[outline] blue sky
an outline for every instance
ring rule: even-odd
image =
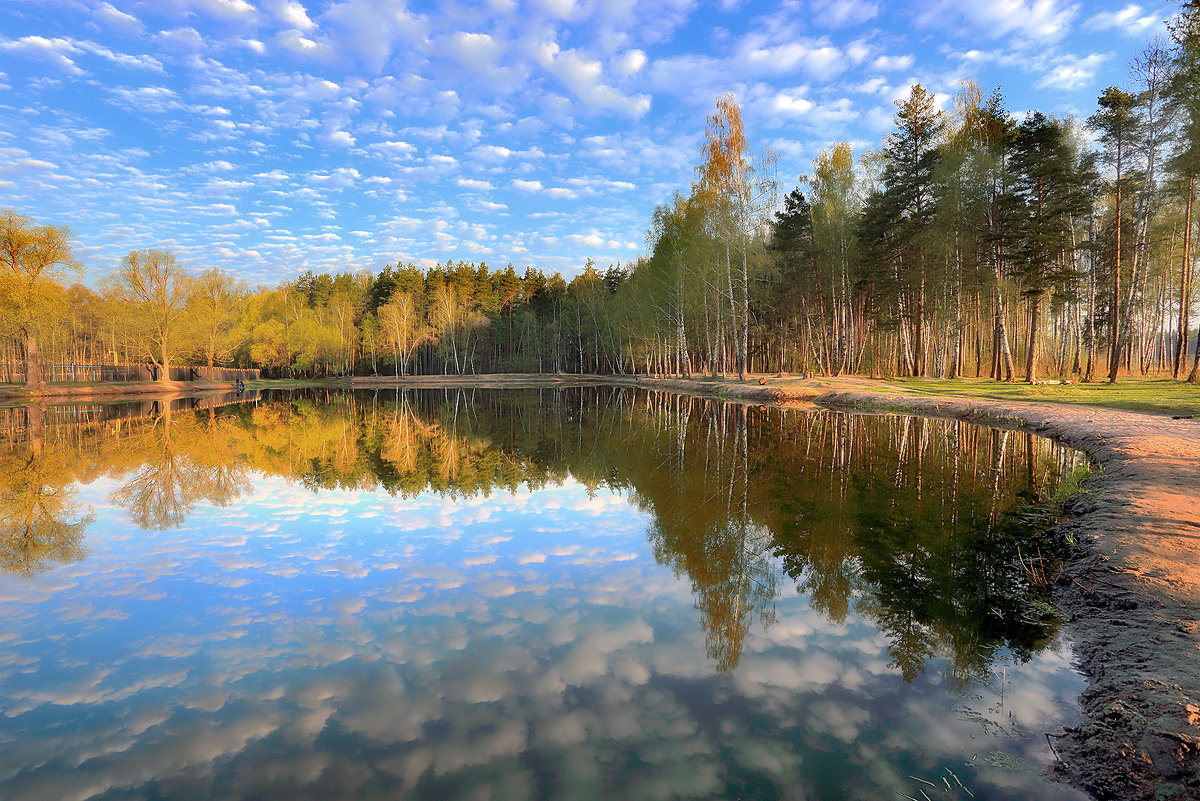
[[[806,2],[701,4],[679,0],[546,0],[422,4],[391,0],[4,0],[0,5],[0,205],[73,229],[92,285],[133,248],[168,247],[193,271],[219,265],[253,284],[274,284],[305,270],[377,270],[398,259],[427,266],[450,258],[576,273],[589,256],[602,266],[638,255],[652,208],[691,180],[706,119],[720,93],[736,93],[754,149],[774,148],[782,191],[790,190],[823,146],[846,139],[858,150],[877,146],[891,127],[894,100],[920,81],[947,102],[963,77],[1001,88],[1015,113],[1033,108],[1086,117],[1104,86],[1128,83],[1128,62],[1158,34],[1174,3],[1074,2],[1067,0],[810,0]]]

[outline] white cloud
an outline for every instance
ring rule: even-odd
[[[775,95],[770,102],[772,110],[791,116],[802,116],[806,114],[814,107],[814,102],[803,96],[805,89],[786,90]]]
[[[204,45],[204,40],[198,31],[190,26],[163,31],[154,36],[157,40],[167,45],[172,49],[184,52],[198,52]]]
[[[766,73],[784,73],[803,71],[821,80],[829,80],[847,69],[847,57],[839,48],[827,41],[795,41],[780,45],[753,47],[742,54],[749,66]]]
[[[645,114],[650,108],[651,101],[648,95],[626,95],[613,87],[604,83],[602,66],[599,61],[589,59],[574,50],[561,51],[556,43],[546,43],[537,48],[536,57],[541,66],[555,76],[587,105],[595,109],[612,109],[636,118]]]
[[[866,42],[862,40],[857,40],[846,45],[845,51],[852,64],[861,64],[867,59],[872,51],[871,46]]]
[[[308,176],[308,181],[316,185],[343,188],[353,185],[362,176],[357,169],[341,167],[326,173],[315,173]]]
[[[331,50],[344,59],[362,64],[369,73],[376,75],[381,73],[394,53],[401,48],[424,47],[428,39],[427,23],[423,18],[410,12],[393,0],[345,0],[330,5],[320,19],[324,29],[328,30]]]
[[[165,72],[161,61],[149,55],[131,55],[115,52],[105,47],[86,41],[73,42],[74,46],[80,50],[104,59],[117,66],[135,69],[143,69],[160,73]]]
[[[195,6],[215,15],[237,19],[250,19],[257,15],[255,7],[245,0],[193,0]]]
[[[871,67],[876,70],[885,71],[906,71],[911,70],[914,64],[914,58],[910,55],[904,55],[902,56],[880,56],[871,62]]]
[[[1106,56],[1099,54],[1091,54],[1084,57],[1070,55],[1057,58],[1043,76],[1035,85],[1038,89],[1051,88],[1069,90],[1080,87],[1092,81],[1101,65],[1105,62]]]
[[[295,0],[275,0],[266,4],[267,8],[283,23],[289,27],[302,31],[311,31],[317,26],[308,16],[307,12],[303,6]]]
[[[487,145],[478,147],[472,150],[471,154],[475,159],[486,162],[497,163],[503,162],[513,155],[513,151],[506,147],[493,145]]]
[[[843,125],[856,120],[860,117],[860,112],[855,109],[852,101],[848,98],[836,98],[818,102],[806,115],[804,119],[807,124],[815,126],[827,126],[831,128],[839,125]]]
[[[541,182],[533,180],[514,179],[511,183],[512,187],[521,191],[528,192],[536,192],[542,190],[543,186]]]
[[[248,181],[237,181],[222,179],[215,179],[208,182],[205,186],[206,190],[221,194],[225,194],[250,188],[256,185],[252,182]]]
[[[854,90],[867,94],[885,94],[890,90],[886,79],[879,77],[873,77],[857,85]]]
[[[40,36],[27,36],[16,40],[0,40],[0,50],[21,54],[45,61],[72,75],[79,75],[83,72],[68,55],[80,52],[79,48],[69,40],[61,38],[48,38]]]
[[[1111,30],[1133,36],[1144,37],[1152,29],[1162,23],[1167,16],[1164,12],[1155,13],[1146,11],[1140,6],[1136,4],[1130,4],[1117,11],[1105,11],[1097,13],[1086,21],[1084,28],[1092,30]]]
[[[503,51],[500,45],[489,34],[460,32],[452,35],[445,40],[444,46],[447,53],[463,64],[476,70],[483,70],[493,65],[499,58]]]
[[[647,60],[646,54],[640,49],[634,49],[625,53],[616,60],[613,65],[614,71],[623,76],[630,76],[640,71],[645,64]]]
[[[279,33],[275,38],[275,42],[282,48],[294,54],[321,59],[326,59],[330,57],[333,51],[328,45],[307,37],[297,30],[287,30]]]
[[[875,18],[878,14],[879,9],[877,3],[860,0],[815,0],[812,4],[812,11],[817,22],[822,25],[833,28],[861,24]]]
[[[115,30],[128,33],[141,33],[145,27],[142,22],[132,15],[117,9],[108,2],[101,2],[93,12],[96,18]]]
[[[410,156],[416,152],[416,147],[406,142],[397,140],[374,143],[368,147],[369,149],[378,151],[391,156],[402,156],[406,157]]]
[[[1067,34],[1080,6],[1068,0],[935,0],[917,18],[918,23],[941,30],[945,29],[951,19],[962,18],[973,24],[977,30],[988,36],[997,37],[1013,34],[1035,40],[1056,40]]]
[[[549,15],[556,18],[565,20],[572,15],[576,8],[575,0],[531,0],[530,5],[543,11]]]
[[[565,240],[577,245],[592,248],[600,248],[605,246],[605,239],[597,234],[594,233],[585,235],[577,234],[568,235]]]
[[[459,178],[456,182],[457,186],[481,191],[485,191],[493,189],[492,184],[484,180]]]

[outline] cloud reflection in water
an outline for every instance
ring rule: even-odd
[[[307,489],[293,479],[251,471],[241,494],[222,506],[198,501],[170,532],[139,531],[107,503],[122,483],[118,474],[77,486],[78,501],[102,511],[88,533],[89,557],[30,580],[0,580],[0,605],[9,623],[0,652],[0,792],[7,799],[135,797],[204,798],[703,798],[742,795],[766,798],[892,798],[951,767],[980,798],[1077,797],[1036,777],[1046,757],[1040,733],[1058,727],[1081,686],[1060,646],[1043,650],[1023,664],[1004,653],[960,695],[942,658],[907,682],[874,618],[848,607],[840,624],[794,589],[783,560],[764,556],[778,581],[772,626],[746,625],[734,669],[717,672],[703,605],[686,557],[667,560],[655,552],[672,532],[646,539],[658,524],[648,492],[583,485],[577,480],[462,499],[427,491],[401,498],[368,488]]]

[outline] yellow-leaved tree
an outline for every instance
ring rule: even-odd
[[[65,306],[66,298],[61,282],[71,271],[82,275],[83,267],[72,257],[71,246],[73,235],[68,226],[37,225],[33,219],[10,209],[0,209],[0,320],[16,331],[23,342],[26,366],[26,386],[32,389],[42,386],[38,347],[38,332]]]
[[[169,370],[171,361],[185,346],[182,325],[186,306],[191,296],[194,280],[178,263],[174,255],[168,251],[154,248],[131,251],[111,278],[110,292],[117,300],[126,305],[132,326],[136,331],[146,355],[157,369],[157,381],[170,381]]]
[[[724,247],[724,284],[728,300],[735,360],[740,379],[745,379],[749,355],[750,277],[751,252],[760,246],[775,199],[774,155],[769,151],[756,158],[748,143],[739,106],[731,93],[717,98],[716,112],[709,116],[698,174],[697,197],[708,215],[710,232]],[[740,259],[740,271],[734,263]]]

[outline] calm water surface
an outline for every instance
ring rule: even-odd
[[[1025,434],[916,418],[754,408],[624,389],[272,394],[217,406],[230,399],[49,408],[44,414],[0,411],[0,799],[856,799],[1080,798],[1040,777],[1051,756],[1045,735],[1073,721],[1081,682],[1038,573],[1053,572],[1052,550],[1029,524],[1080,456]]]

